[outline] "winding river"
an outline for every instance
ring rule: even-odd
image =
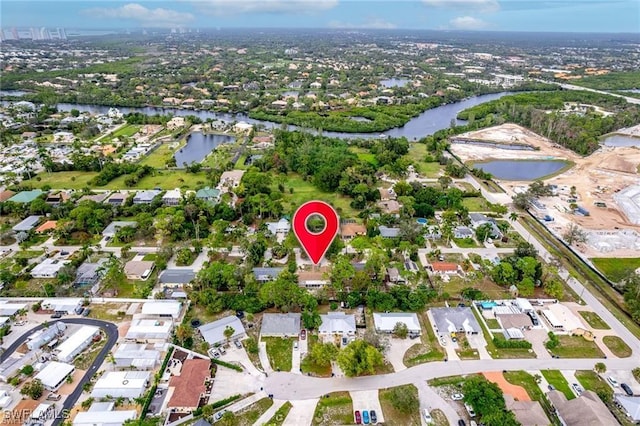
[[[430,109],[413,118],[403,126],[387,130],[383,134],[392,137],[405,137],[409,140],[416,140],[437,131],[450,126],[451,120],[456,120],[457,125],[465,122],[456,119],[457,114],[464,109],[508,95],[509,91],[472,97],[458,102],[444,105]],[[226,122],[243,121],[253,124],[259,124],[269,129],[280,128],[281,124],[272,122],[252,119],[242,113],[224,113],[198,110],[156,107],[123,107],[119,108],[122,113],[139,112],[149,116],[158,114],[180,116],[194,115],[203,120],[212,119]],[[82,112],[86,112],[106,114],[111,107],[106,106],[60,103],[57,108],[63,111],[68,111],[76,109]],[[324,131],[323,134],[330,137],[345,138],[364,138],[379,137],[380,133],[352,133]],[[297,130],[298,126],[285,126],[290,130]],[[4,100],[3,105],[8,104]]]

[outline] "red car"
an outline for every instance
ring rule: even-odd
[[[302,329],[300,334],[301,338],[301,340],[305,340],[306,338],[306,329]]]
[[[362,420],[360,411],[355,411],[355,423],[357,424],[361,424]]]

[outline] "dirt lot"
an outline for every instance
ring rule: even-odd
[[[561,174],[547,179],[547,183],[557,185],[560,191],[560,195],[540,200],[547,206],[548,213],[556,219],[554,223],[547,224],[561,234],[569,223],[576,223],[589,230],[612,230],[616,228],[630,228],[640,231],[640,226],[629,224],[623,213],[619,211],[612,195],[624,188],[638,182],[638,167],[640,163],[640,149],[633,147],[603,147],[588,157],[581,157],[545,138],[515,124],[503,125],[466,133],[459,136],[475,140],[504,144],[526,144],[539,149],[535,151],[513,150],[466,144],[452,144],[451,150],[464,161],[495,159],[566,159],[574,162],[575,166]],[[582,217],[569,212],[570,187],[575,186],[577,197],[577,204],[589,210],[590,216]],[[499,182],[509,195],[514,195],[516,190],[526,188],[530,182],[510,182]],[[594,202],[604,202],[607,207],[595,207]],[[607,256],[617,256],[623,253],[612,252]],[[636,126],[630,131],[640,131],[640,126]]]
[[[504,393],[510,395],[514,398],[519,401],[530,401],[531,399],[526,391],[523,387],[509,383],[503,376],[502,372],[484,372],[483,374],[487,380],[497,384]]]

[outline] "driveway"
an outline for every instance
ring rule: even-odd
[[[264,371],[267,373],[271,373],[274,371],[271,366],[269,360],[266,347],[266,342],[260,341],[259,344],[259,359]]]
[[[540,329],[533,329],[529,330],[525,330],[524,332],[526,340],[532,344],[532,348],[536,354],[537,358],[542,359],[552,359],[551,355],[546,348],[544,344],[548,337],[546,330]]]
[[[378,424],[384,422],[383,412],[379,401],[378,390],[372,390],[370,391],[359,391],[349,392],[352,399],[353,406],[353,410],[362,412],[366,410],[368,411],[373,410],[376,412]]]
[[[307,354],[308,350],[308,339],[303,340],[298,338],[298,350],[292,350],[292,367],[291,372],[295,374],[302,374],[300,369],[301,359]]]
[[[479,333],[478,334],[472,335],[468,334],[467,339],[471,347],[477,350],[479,355],[480,359],[492,359],[486,348],[487,343],[485,339],[483,334]]]
[[[410,339],[390,338],[389,341],[390,345],[386,356],[388,360],[392,365],[395,371],[401,371],[407,368],[406,367],[403,362],[404,356],[407,350],[415,344],[420,343],[420,339]]]
[[[425,408],[431,412],[433,410],[438,409],[442,411],[446,417],[450,425],[456,425],[459,418],[459,416],[454,408],[449,403],[424,381],[420,381],[415,384],[418,390],[418,394],[420,402],[421,421],[424,426],[425,422],[422,413]]]
[[[630,370],[608,370],[603,376],[604,379],[609,376],[613,376],[619,383],[626,383],[633,391],[635,395],[640,394],[640,383],[637,382],[633,376]],[[622,394],[623,390],[618,386],[615,391]]]
[[[566,379],[573,393],[577,396],[579,396],[575,391],[573,388],[572,384],[576,383],[581,386],[582,386],[579,381],[575,376],[575,371],[577,370],[570,370],[566,369],[568,370],[561,370],[561,372]]]
[[[243,368],[249,373],[257,377],[262,377],[264,376],[263,372],[259,371],[251,361],[248,356],[244,347],[240,348],[235,347],[235,345],[231,345],[227,348],[225,354],[221,356],[221,359],[228,362],[236,362],[242,365]]]
[[[238,363],[243,365],[244,371],[240,372],[218,365],[210,397],[208,402],[212,403],[236,394],[255,393],[262,391],[264,387],[265,375],[257,369],[249,359],[244,348],[239,349],[232,345],[227,349],[225,354],[221,356],[221,359],[227,362]]]
[[[306,426],[312,424],[316,406],[320,398],[314,398],[316,399],[295,400],[291,400],[292,407],[282,425],[285,426]]]

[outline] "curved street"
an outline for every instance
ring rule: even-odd
[[[59,321],[69,324],[89,325],[98,327],[105,333],[107,341],[96,357],[90,367],[83,376],[76,384],[74,391],[68,395],[60,409],[56,409],[56,417],[52,425],[55,426],[62,424],[66,419],[66,415],[76,403],[83,391],[84,385],[89,382],[117,341],[118,337],[118,330],[115,324],[100,320],[84,318],[68,318],[41,324],[33,328],[26,332],[6,349],[6,351],[0,355],[0,362],[3,362],[35,332],[47,326]]]

